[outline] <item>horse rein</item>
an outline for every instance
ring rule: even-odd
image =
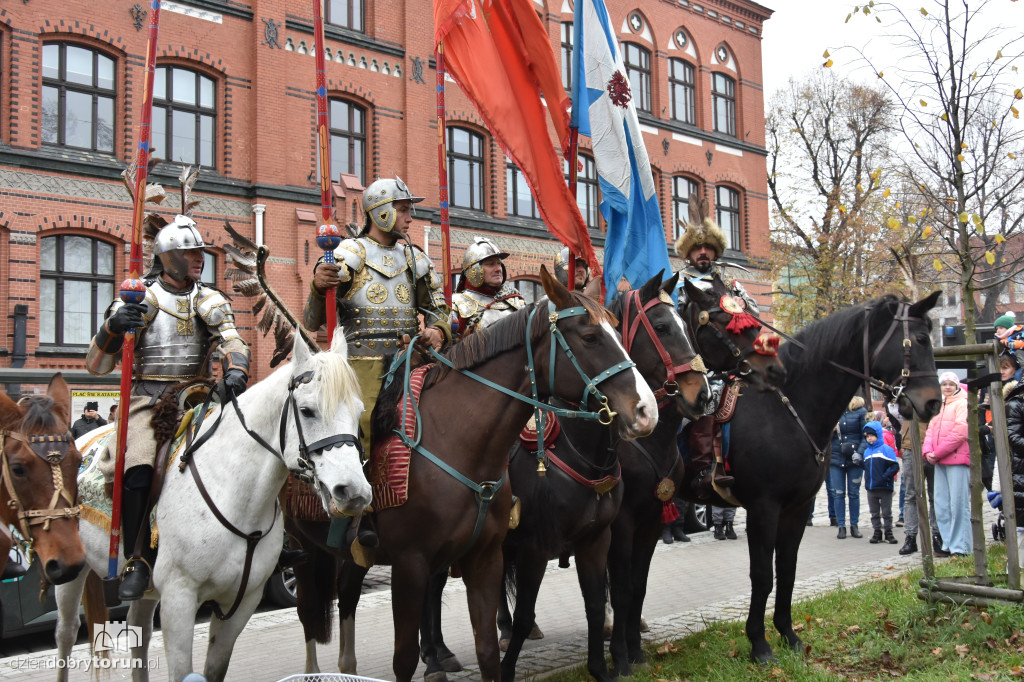
[[[691,300],[686,304],[695,308],[688,313],[690,327],[696,332],[705,326],[714,334],[719,342],[727,348],[735,359],[735,367],[727,373],[735,373],[745,377],[754,370],[746,359],[754,353],[762,355],[777,355],[778,337],[762,332],[758,334],[753,345],[745,351],[741,351],[730,337],[715,325],[710,323],[712,314],[724,313],[732,316],[734,320],[742,316],[747,316],[756,324],[758,329],[763,326],[776,331],[746,309],[745,301],[741,306],[742,299],[726,294],[721,297],[718,305],[706,310],[697,310],[697,304]],[[739,336],[742,329],[734,335]]]
[[[8,504],[17,514],[19,530],[24,542],[20,543],[25,551],[30,551],[33,543],[31,526],[43,524],[43,530],[49,532],[51,520],[65,518],[79,518],[80,508],[65,486],[61,466],[73,441],[70,431],[62,434],[27,435],[17,432],[4,430],[0,434],[0,470],[9,499]],[[54,488],[54,492],[47,509],[26,509],[15,489],[7,451],[7,439],[15,440],[30,448],[32,452],[50,466]],[[71,506],[57,507],[62,497]]]
[[[285,438],[288,416],[292,413],[299,439],[298,470],[287,467],[297,478],[312,485],[319,491],[321,485],[310,457],[337,446],[352,445],[357,449],[364,466],[366,462],[361,441],[353,434],[337,434],[314,442],[307,445],[294,396],[295,389],[302,384],[307,384],[313,379],[314,371],[308,371],[290,379],[288,386],[288,396],[282,409],[279,430],[280,453],[257,433],[249,428],[238,405],[236,397],[232,394],[230,400],[242,428],[251,438],[284,463]],[[184,471],[186,465],[192,475],[200,494],[210,510],[225,529],[246,541],[246,551],[240,585],[234,601],[226,613],[222,612],[217,602],[213,602],[212,608],[217,618],[223,621],[230,619],[239,606],[245,594],[255,550],[260,541],[269,534],[276,523],[280,512],[280,503],[276,498],[272,524],[266,531],[257,530],[247,534],[234,526],[221,512],[205,487],[192,455],[218,428],[224,411],[222,407],[212,428],[194,441],[190,442],[180,459],[179,470]],[[194,429],[189,433],[198,433],[211,402],[213,391],[209,392],[202,406]]]
[[[632,348],[641,324],[647,332],[648,336],[659,355],[666,370],[666,379],[661,387],[653,392],[660,408],[662,399],[678,395],[679,389],[676,376],[691,371],[706,373],[706,368],[699,353],[689,362],[679,365],[673,365],[672,359],[654,329],[646,312],[655,306],[664,303],[674,308],[671,299],[662,292],[657,298],[653,298],[645,304],[641,304],[639,290],[632,290],[626,295],[623,307],[622,324],[622,342],[627,354],[631,354]],[[635,307],[636,313],[630,322],[631,306]]]

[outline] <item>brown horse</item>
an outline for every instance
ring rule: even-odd
[[[394,663],[395,679],[410,680],[417,666],[419,624],[428,579],[458,561],[465,582],[482,679],[497,680],[499,673],[498,643],[494,626],[502,574],[501,545],[508,527],[511,493],[507,478],[508,451],[534,409],[523,397],[535,394],[541,401],[553,396],[580,404],[579,410],[600,409],[603,403],[584,387],[595,386],[615,413],[614,427],[620,437],[630,439],[649,433],[658,421],[654,394],[633,366],[613,329],[615,320],[608,311],[583,295],[569,291],[542,268],[542,283],[549,299],[530,305],[464,340],[447,353],[453,369],[440,365],[428,372],[419,403],[420,448],[410,461],[409,500],[403,505],[375,513],[381,543],[377,560],[392,563],[392,599],[396,633]],[[310,567],[295,567],[300,596],[299,619],[315,621],[329,610],[334,570],[322,571],[325,554],[316,553]],[[364,570],[347,560],[341,569],[339,607],[343,629],[350,634]],[[382,395],[375,410],[374,443],[392,434],[398,379]],[[338,666],[345,672],[354,672],[355,656],[344,649]],[[313,527],[299,539],[309,548],[309,536],[326,534]],[[303,591],[311,585],[318,594],[308,601]],[[303,571],[321,574],[307,584]],[[500,388],[481,386],[481,378]]]
[[[61,374],[57,372],[51,380],[45,396],[30,396],[16,403],[0,392],[0,516],[5,528],[16,527],[39,563],[41,576],[51,584],[61,584],[74,579],[85,564],[85,552],[78,533],[77,479],[81,456],[69,431],[71,423],[70,391]],[[4,551],[0,560],[0,572],[7,563],[8,552]],[[9,550],[12,537],[8,536],[2,540]]]

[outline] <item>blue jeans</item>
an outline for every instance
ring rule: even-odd
[[[835,518],[835,510],[834,493],[831,478],[831,472],[825,476],[824,484],[826,489],[827,497],[828,515],[830,519]],[[813,519],[815,504],[815,500],[812,500],[809,517]]]
[[[846,500],[849,496],[849,526],[859,526],[860,492],[864,468],[851,466],[845,469],[832,464],[830,472],[834,498],[835,516],[839,527],[846,527]]]
[[[943,540],[943,549],[952,553],[967,554],[973,551],[973,543],[969,489],[969,467],[962,465],[947,465],[937,464],[935,468],[934,487],[936,521]]]

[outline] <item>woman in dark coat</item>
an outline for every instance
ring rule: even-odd
[[[846,500],[849,499],[849,533],[852,538],[862,538],[858,527],[860,507],[860,492],[863,475],[863,454],[867,444],[863,439],[863,432],[867,414],[862,397],[854,396],[833,433],[830,474],[834,495],[836,519],[839,527],[837,539],[845,539],[847,535],[846,520]]]
[[[1003,390],[1006,402],[1005,407],[1007,419],[1007,429],[1010,453],[1015,512],[1018,525],[1017,529],[1018,543],[1019,549],[1024,535],[1024,528],[1019,524],[1024,523],[1024,382],[1019,384],[1012,380],[1004,384]]]

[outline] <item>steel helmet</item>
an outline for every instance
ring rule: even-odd
[[[484,275],[481,263],[488,258],[497,257],[502,261],[510,254],[499,251],[498,247],[489,239],[485,237],[475,237],[474,242],[466,250],[462,262],[463,275],[471,286],[478,287],[482,284]],[[507,273],[502,263],[502,284],[507,278]]]
[[[162,265],[164,271],[173,278],[177,280],[185,280],[188,274],[188,265],[181,252],[188,250],[207,248],[197,228],[196,222],[190,217],[180,214],[175,216],[173,220],[160,229],[154,239],[154,254]]]
[[[377,227],[386,233],[392,231],[397,221],[397,212],[393,202],[407,200],[416,203],[423,201],[423,197],[413,196],[404,182],[397,176],[393,179],[379,179],[374,182],[363,192],[363,210]]]
[[[556,279],[568,288],[574,288],[568,281],[568,272],[569,248],[566,246],[561,249],[555,257],[554,272]],[[576,264],[576,268],[582,268],[587,274],[586,280],[589,280],[589,269],[585,261],[577,257]]]

